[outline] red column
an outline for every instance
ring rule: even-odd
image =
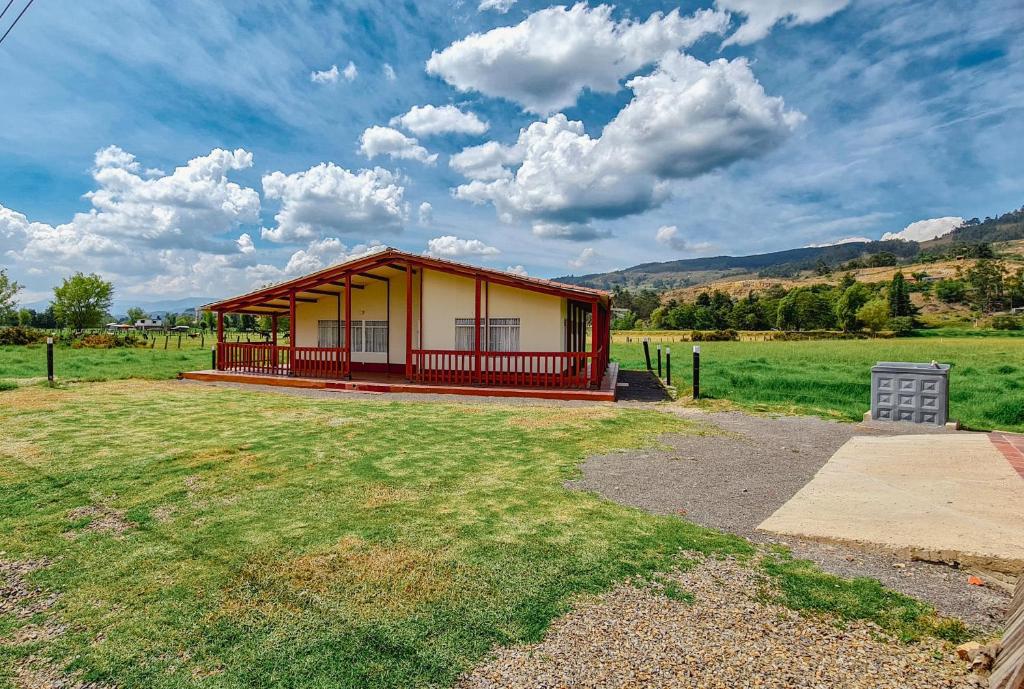
[[[296,295],[294,291],[289,292],[289,375],[294,375],[296,359],[295,353],[296,341]]]
[[[597,352],[598,350],[598,342],[600,338],[598,302],[594,301],[591,308],[591,351],[593,355],[591,359],[592,368],[591,373],[591,383],[596,386],[599,382],[599,368]]]
[[[412,348],[413,302],[413,288],[412,267],[411,263],[406,263],[406,371],[406,377],[411,383],[413,374]]]
[[[350,272],[345,275],[345,373],[351,379],[351,355],[352,349],[351,344],[351,306],[352,276]]]
[[[224,337],[224,313],[217,311],[217,370],[224,370],[223,355],[224,357],[224,348],[222,345]]]
[[[278,315],[271,315],[271,346],[270,365],[272,370],[276,371],[278,364],[278,355],[277,351],[278,337]]]
[[[481,371],[481,333],[480,329],[481,311],[481,280],[478,274],[475,280],[475,309],[474,332],[474,364],[475,378],[476,382],[480,382],[482,378]]]

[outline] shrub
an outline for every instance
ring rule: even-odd
[[[103,349],[115,347],[120,344],[115,336],[111,334],[94,334],[92,335],[87,335],[76,341],[72,345],[73,348],[90,348]]]
[[[959,280],[939,280],[935,285],[935,293],[938,299],[947,303],[958,303],[963,301],[966,295],[966,287],[965,283]]]
[[[690,339],[695,342],[702,341],[739,341],[739,334],[736,330],[728,329],[726,330],[711,330],[703,331],[697,330],[691,331]]]
[[[0,345],[25,345],[39,343],[45,341],[47,335],[44,331],[26,326],[19,325],[5,328],[0,328]]]
[[[992,328],[998,330],[1021,330],[1024,326],[1020,317],[1011,315],[997,315],[992,318]]]
[[[897,335],[905,335],[910,334],[915,330],[916,326],[915,319],[909,316],[890,318],[889,325],[890,329]]]
[[[868,302],[859,309],[856,314],[858,319],[865,324],[868,329],[875,333],[885,328],[888,323],[889,317],[889,303],[884,299],[879,298]]]

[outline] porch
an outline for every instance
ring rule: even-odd
[[[217,317],[216,370],[187,373],[185,378],[208,379],[213,375],[256,378],[267,384],[304,386],[303,380],[330,389],[356,389],[431,386],[473,390],[455,394],[499,394],[488,390],[534,391],[533,397],[547,391],[600,392],[607,378],[610,338],[610,300],[605,292],[386,249],[304,277],[207,306]],[[272,336],[266,343],[230,343],[224,341],[224,315],[231,313],[269,316]],[[277,322],[282,316],[288,318],[288,339],[279,344]]]

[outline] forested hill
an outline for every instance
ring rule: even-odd
[[[624,288],[651,288],[658,290],[687,287],[734,275],[755,274],[765,277],[786,277],[824,265],[833,268],[856,259],[868,261],[873,255],[890,254],[901,260],[912,259],[922,252],[942,253],[959,244],[972,245],[1024,239],[1024,207],[995,217],[972,218],[947,236],[921,243],[897,240],[849,243],[820,247],[807,247],[747,256],[720,256],[647,263],[616,271],[554,278],[558,281],[609,290],[617,286]]]
[[[820,263],[832,265],[863,257],[886,252],[901,258],[910,258],[919,252],[918,243],[892,240],[881,242],[857,242],[821,247],[807,247],[747,256],[718,256],[642,264],[614,272],[554,278],[556,281],[610,290],[615,286],[628,287],[649,287],[660,289],[689,286],[733,274],[758,273],[781,276],[813,268]]]

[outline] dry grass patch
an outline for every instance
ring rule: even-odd
[[[398,503],[415,500],[418,496],[417,492],[412,490],[383,484],[372,484],[364,488],[363,491],[366,497],[362,505],[365,509],[374,509]]]
[[[77,538],[82,531],[120,536],[131,529],[136,528],[139,524],[128,519],[124,510],[115,509],[111,507],[108,500],[103,500],[97,504],[84,506],[72,509],[67,514],[68,521],[77,522],[88,519],[88,523],[83,526],[64,532],[65,537],[72,539]]]
[[[594,406],[586,407],[532,408],[530,414],[519,413],[510,417],[507,422],[508,426],[525,430],[566,429],[579,429],[584,428],[596,422],[614,419],[619,413],[613,406]]]

